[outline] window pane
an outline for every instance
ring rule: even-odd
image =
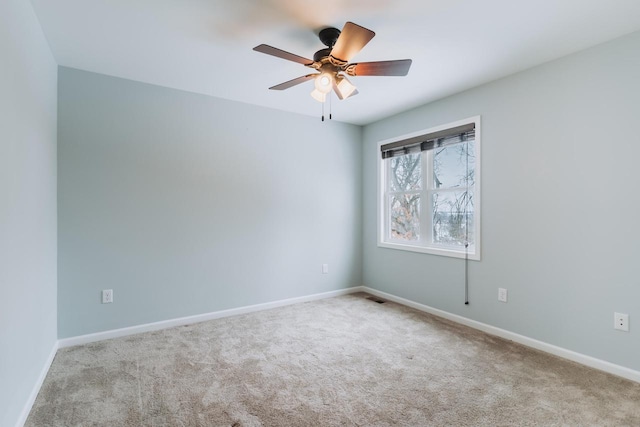
[[[421,153],[416,153],[395,157],[389,158],[389,187],[391,191],[406,191],[417,190],[421,188],[422,175],[421,172]]]
[[[464,246],[468,234],[468,241],[470,245],[474,244],[474,217],[473,196],[472,192],[463,191],[457,192],[450,191],[448,192],[437,192],[433,194],[433,242],[445,245],[449,245]]]
[[[474,141],[453,145],[443,148],[435,149],[434,154],[434,188],[467,187],[467,175],[469,181],[468,186],[473,186],[474,182],[475,162]],[[467,150],[469,151],[468,162],[468,175],[467,172]]]
[[[399,194],[390,196],[390,238],[411,241],[419,240],[420,235],[420,224],[419,220],[420,210],[420,196],[417,194]]]

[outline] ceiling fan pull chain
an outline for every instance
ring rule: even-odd
[[[322,115],[321,119],[324,123],[325,116],[324,118],[324,103],[322,103]]]
[[[329,120],[332,120],[332,95],[330,91],[329,96]]]

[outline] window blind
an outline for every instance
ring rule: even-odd
[[[405,140],[397,141],[387,144],[381,145],[381,154],[383,159],[399,156],[415,152],[426,151],[441,147],[475,139],[475,123],[469,123],[460,126],[410,138]]]

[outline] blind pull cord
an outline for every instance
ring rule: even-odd
[[[465,256],[464,275],[465,297],[465,305],[469,305],[469,298],[468,275],[468,258],[469,236],[469,227],[468,210],[467,208],[470,201],[469,190],[469,152],[468,139],[465,143],[466,151],[466,173],[465,177],[466,183],[467,200],[466,201],[464,210],[465,218]]]

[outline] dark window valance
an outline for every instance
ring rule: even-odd
[[[415,152],[426,151],[441,147],[475,139],[475,123],[469,123],[463,125],[427,134],[414,137],[408,139],[385,144],[381,146],[381,153],[383,159],[399,156]]]

